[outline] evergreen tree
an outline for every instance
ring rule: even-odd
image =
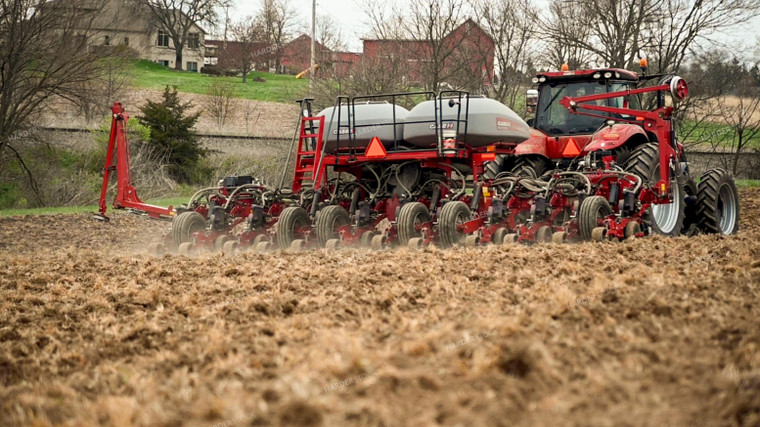
[[[171,89],[167,84],[161,102],[148,101],[146,105],[141,108],[142,116],[138,117],[139,122],[150,129],[150,138],[146,143],[154,148],[162,158],[162,162],[168,165],[170,176],[180,183],[194,183],[207,179],[208,171],[200,164],[200,160],[206,156],[207,151],[200,146],[196,133],[192,129],[201,113],[188,114],[188,110],[192,108],[192,104],[180,102],[175,85]]]

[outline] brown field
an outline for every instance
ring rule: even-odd
[[[362,251],[244,254],[232,259],[210,254],[195,258],[147,256],[142,247],[157,239],[167,224],[120,213],[107,225],[82,215],[0,218],[0,425],[112,425],[116,426],[309,425],[427,426],[431,425],[760,426],[760,190],[742,191],[742,229],[738,235],[667,239],[658,237],[615,243],[382,252]]]

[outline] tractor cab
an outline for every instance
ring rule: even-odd
[[[638,74],[627,70],[611,68],[599,69],[539,73],[533,80],[535,87],[529,91],[526,98],[527,110],[533,116],[527,121],[531,126],[531,134],[529,139],[517,146],[515,153],[517,156],[513,171],[522,175],[536,176],[555,167],[566,168],[589,152],[603,148],[612,150],[624,145],[634,137],[633,143],[637,144],[648,141],[647,135],[641,127],[633,124],[621,123],[608,126],[610,120],[634,118],[612,113],[603,113],[598,117],[572,113],[559,102],[566,97],[576,98],[635,89],[640,81]],[[629,96],[591,101],[600,106],[638,110],[642,107],[638,94]]]

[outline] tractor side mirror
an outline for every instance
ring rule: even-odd
[[[538,102],[538,90],[534,89],[528,89],[526,96],[526,113],[535,113]]]

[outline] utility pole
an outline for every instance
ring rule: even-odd
[[[310,60],[309,79],[309,92],[312,97],[314,93],[315,53],[315,48],[316,26],[316,0],[313,0],[312,19],[311,44]]]

